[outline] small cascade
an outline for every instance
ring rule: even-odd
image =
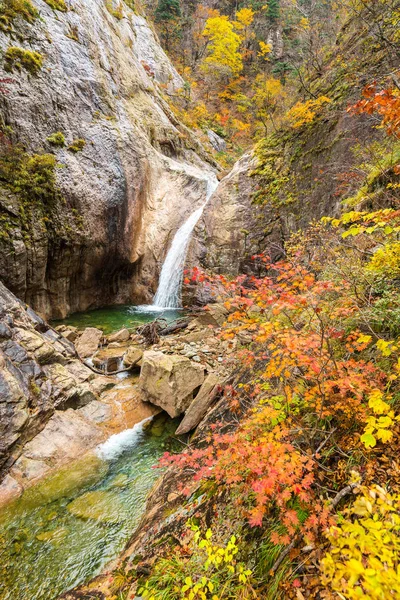
[[[113,435],[95,449],[98,457],[104,460],[115,460],[117,457],[128,449],[131,449],[137,445],[141,440],[143,432],[143,426],[154,417],[151,416],[138,423],[132,428]]]
[[[151,308],[158,309],[168,309],[181,307],[181,292],[182,288],[184,267],[188,248],[192,233],[203,212],[208,201],[219,183],[214,175],[214,177],[207,179],[207,188],[206,199],[202,206],[195,210],[178,230],[175,235],[162,267],[157,291]]]

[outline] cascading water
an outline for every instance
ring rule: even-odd
[[[154,298],[152,308],[157,309],[167,308],[168,309],[181,307],[181,291],[182,287],[184,266],[188,248],[192,233],[203,212],[208,201],[219,183],[214,175],[214,177],[207,179],[207,188],[206,199],[202,206],[192,213],[189,217],[178,230],[175,235],[162,267],[158,288]]]

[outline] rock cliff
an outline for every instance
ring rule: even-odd
[[[168,96],[181,87],[182,81],[158,43],[157,38],[144,18],[123,3],[112,4],[103,0],[67,0],[64,11],[54,10],[43,0],[32,0],[35,14],[28,19],[19,13],[0,28],[0,47],[3,54],[0,78],[11,78],[0,95],[1,125],[0,216],[0,277],[13,292],[45,317],[63,317],[69,313],[106,303],[150,300],[168,242],[182,221],[204,198],[205,180],[213,170],[208,157],[192,132],[180,124],[169,105]]]

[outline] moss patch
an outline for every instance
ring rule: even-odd
[[[44,0],[52,9],[57,10],[64,12],[68,10],[67,6],[64,0]]]
[[[86,141],[83,139],[76,139],[68,146],[68,150],[75,153],[82,151],[86,144]]]
[[[65,146],[65,137],[62,132],[55,132],[48,137],[47,140],[49,143],[55,146],[61,147]]]
[[[115,5],[113,1],[114,0],[106,0],[106,7],[109,13],[117,19],[120,20],[123,18],[123,9],[122,2],[119,2],[119,3]]]
[[[7,72],[13,72],[15,69],[18,70],[24,69],[33,75],[37,74],[41,70],[43,63],[43,56],[37,52],[23,49],[19,47],[11,46],[6,51],[4,57],[4,67]]]

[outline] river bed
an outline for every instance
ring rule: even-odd
[[[0,516],[0,600],[54,600],[61,594],[94,576],[111,560],[121,552],[142,516],[147,495],[161,471],[153,468],[164,451],[176,443],[170,438],[177,426],[177,421],[167,420],[164,414],[111,437],[98,447],[96,451],[25,492],[22,497],[2,509]]]

